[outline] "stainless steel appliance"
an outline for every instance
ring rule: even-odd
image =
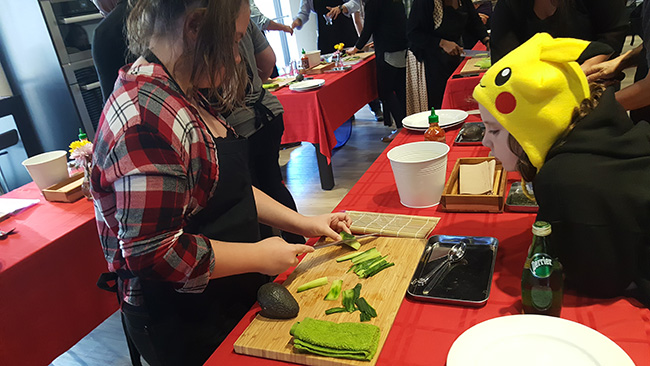
[[[40,152],[67,148],[68,144],[77,138],[78,129],[82,127],[90,138],[94,138],[95,130],[101,114],[102,98],[98,80],[91,54],[91,45],[94,30],[103,17],[90,0],[0,0],[0,57],[13,90],[22,97],[33,122],[33,129],[36,133],[36,141],[25,141],[27,150]]]

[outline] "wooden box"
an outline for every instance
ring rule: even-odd
[[[46,200],[60,202],[73,202],[84,196],[80,188],[84,178],[84,172],[78,172],[67,179],[43,190],[42,193]]]
[[[500,161],[496,160],[495,177],[493,185],[493,193],[481,195],[459,194],[459,172],[461,164],[476,164],[495,159],[494,157],[483,157],[479,158],[459,158],[456,162],[452,172],[445,185],[441,198],[440,205],[443,210],[453,212],[503,212],[505,201],[505,193],[507,178],[507,174],[504,170]]]
[[[301,69],[299,72],[303,74],[321,74],[328,70],[333,69],[336,63],[332,62],[327,62],[329,63],[321,63],[313,67],[312,67],[305,69]]]

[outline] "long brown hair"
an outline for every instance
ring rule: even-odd
[[[583,100],[579,106],[574,109],[570,123],[563,133],[556,141],[549,150],[562,146],[566,141],[567,136],[571,133],[579,121],[586,116],[598,106],[600,98],[605,90],[604,85],[599,83],[590,83],[590,97]],[[529,158],[517,140],[511,135],[508,136],[508,145],[511,151],[519,158],[516,165],[516,169],[525,181],[532,182],[536,176],[537,168],[532,165]]]
[[[173,69],[186,62],[190,70],[190,86],[186,92],[189,98],[195,98],[198,92],[197,87],[200,78],[207,77],[211,85],[215,85],[217,77],[220,82],[218,88],[210,88],[208,97],[218,102],[212,105],[220,112],[232,109],[242,103],[245,92],[247,77],[243,65],[237,64],[236,59],[237,55],[234,47],[236,28],[236,20],[239,14],[249,4],[247,0],[129,0],[133,7],[127,20],[127,33],[131,52],[137,55],[144,55],[147,51],[152,37],[169,36],[178,31],[176,27],[178,20],[191,11],[203,11],[203,20],[199,26],[195,43],[192,47],[187,34],[183,34],[184,46],[183,54],[176,62]]]

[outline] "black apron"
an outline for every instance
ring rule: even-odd
[[[324,17],[329,11],[326,7],[335,7],[343,4],[343,0],[314,0],[312,4],[317,15],[318,25],[318,47],[322,54],[327,54],[335,52],[334,45],[340,43],[344,43],[346,49],[355,45],[358,37],[356,31],[352,17],[348,17],[341,12],[336,19],[333,19],[331,25],[326,25],[326,21]]]
[[[144,305],[136,307],[122,303],[123,320],[129,343],[134,345],[150,364],[189,365],[202,365],[255,302],[258,288],[263,284],[270,281],[270,277],[259,273],[248,273],[210,280],[203,293],[178,293],[169,282],[141,281]],[[234,242],[258,242],[260,238],[257,214],[248,167],[248,151],[247,140],[237,136],[229,129],[226,138],[214,138],[219,165],[219,179],[214,193],[203,210],[189,219],[184,231],[195,234],[202,234],[211,239]],[[147,61],[161,63],[153,56]]]

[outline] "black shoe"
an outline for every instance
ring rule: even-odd
[[[384,116],[382,111],[381,110],[375,113],[375,117],[376,121],[381,122],[385,121],[384,120]]]
[[[384,142],[388,143],[392,142],[395,137],[400,131],[400,129],[395,129],[397,130],[393,130],[389,135],[385,136],[382,138],[382,142]]]

